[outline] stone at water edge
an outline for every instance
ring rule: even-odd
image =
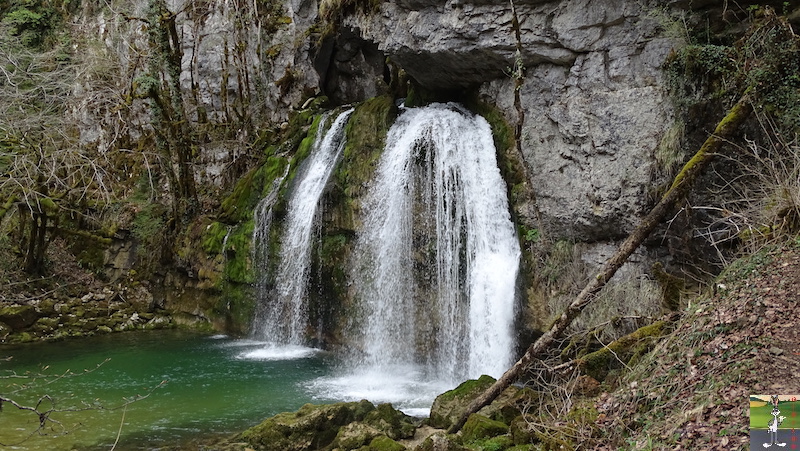
[[[21,306],[9,306],[0,308],[0,322],[4,323],[16,331],[22,330],[34,324],[39,317],[39,315],[34,307],[29,305],[25,305]]]
[[[382,404],[376,407],[368,401],[364,400],[359,402],[341,403],[326,405],[306,404],[296,412],[281,413],[242,433],[237,439],[245,441],[257,451],[313,451],[331,448],[346,449],[356,449],[366,446],[373,447],[372,443],[381,437],[386,437],[376,443],[385,445],[390,449],[397,448],[390,446],[394,438],[407,438],[413,436],[415,428],[409,417],[388,404]],[[375,449],[381,449],[377,444]]]
[[[495,379],[488,375],[484,375],[476,380],[469,380],[464,382],[454,389],[446,392],[437,396],[431,408],[430,419],[429,424],[433,427],[443,429],[449,428],[459,417],[461,412],[465,411],[470,402],[494,383]]]
[[[433,427],[441,429],[448,429],[460,416],[466,409],[470,403],[492,385],[496,380],[490,376],[484,375],[478,379],[466,381],[454,389],[437,396],[431,408],[429,424]],[[480,414],[493,420],[497,420],[508,423],[521,412],[517,405],[526,394],[526,391],[514,386],[510,386],[491,404],[481,409]]]

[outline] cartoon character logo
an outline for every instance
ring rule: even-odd
[[[778,395],[772,395],[769,400],[773,406],[771,413],[773,417],[768,423],[768,429],[770,436],[770,443],[765,443],[762,445],[766,448],[776,445],[780,447],[785,447],[787,443],[777,443],[777,433],[779,425],[787,418],[780,415],[780,410],[778,409],[779,397]]]

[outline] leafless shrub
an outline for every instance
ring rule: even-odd
[[[718,259],[725,265],[738,255],[755,252],[766,244],[785,240],[800,231],[800,142],[796,135],[789,139],[781,134],[769,115],[757,111],[756,116],[762,132],[759,139],[746,139],[744,145],[734,145],[735,151],[725,157],[734,169],[728,174],[715,174],[718,181],[710,190],[709,204],[691,207],[696,211],[701,211],[706,219],[703,225],[694,229],[693,236],[703,239],[716,251]]]

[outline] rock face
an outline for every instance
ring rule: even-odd
[[[165,1],[174,24],[181,100],[192,137],[192,165],[198,186],[221,197],[264,156],[264,142],[284,131],[314,95],[326,94],[334,104],[362,102],[402,85],[406,74],[424,89],[457,97],[477,93],[481,101],[497,107],[510,125],[521,125],[520,148],[536,200],[539,221],[525,225],[528,229],[539,228],[550,240],[567,239],[592,243],[611,243],[628,233],[649,204],[649,187],[657,183],[654,154],[673,117],[662,88],[661,65],[674,43],[660,34],[658,22],[649,13],[664,2],[591,0],[529,1],[502,2],[451,0],[395,0],[378,3],[373,11],[343,7],[335,33],[323,37],[316,0],[269,0],[253,3],[216,0],[186,5]],[[86,8],[74,27],[93,44],[77,50],[111,62],[99,72],[98,80],[88,79],[78,90],[102,94],[85,99],[131,98],[123,109],[85,103],[79,108],[81,141],[103,148],[152,149],[155,123],[137,87],[149,73],[155,47],[148,39],[148,10],[160,0],[139,0],[123,4],[116,0],[108,10]],[[211,255],[178,255],[181,274],[158,277],[169,292],[157,296],[167,309],[174,307],[191,314],[219,307],[209,303],[187,309],[182,299],[194,297],[223,277]],[[116,244],[105,260],[114,279],[130,271],[135,250]],[[202,211],[223,227],[235,227],[245,220],[224,218],[213,203]],[[289,156],[295,149],[282,144],[269,152]],[[516,63],[524,67],[521,80],[511,76]],[[100,89],[105,79],[117,80],[115,87]],[[209,259],[200,266],[189,263]]]
[[[357,102],[383,94],[388,88],[385,71],[386,71],[385,55],[378,49],[377,44],[363,39],[360,35],[360,30],[347,28],[343,28],[336,36],[324,40],[314,59],[314,67],[320,77],[320,86],[325,94],[337,103],[343,104]]]
[[[617,239],[629,230],[647,203],[647,188],[651,183],[654,152],[667,125],[672,121],[670,108],[661,86],[660,67],[674,43],[658,35],[658,24],[637,1],[606,2],[569,0],[544,2],[520,2],[516,6],[520,35],[521,60],[526,70],[520,96],[525,119],[522,125],[522,150],[532,176],[532,184],[546,231],[555,237],[591,241]],[[514,104],[515,83],[510,77],[517,46],[510,3],[404,1],[383,3],[378,13],[367,17],[353,17],[349,21],[391,59],[423,86],[435,90],[459,90],[479,86],[483,99],[499,106],[512,124],[519,120]]]

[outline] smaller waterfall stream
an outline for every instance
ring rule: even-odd
[[[287,213],[280,242],[281,246],[274,287],[271,291],[261,286],[260,307],[254,325],[255,336],[268,342],[273,350],[283,348],[279,352],[282,357],[295,355],[286,353],[286,349],[295,348],[299,354],[309,351],[304,347],[307,319],[306,294],[314,228],[320,198],[344,147],[344,127],[353,110],[350,109],[338,115],[328,129],[324,126],[329,116],[322,118],[311,153],[298,169],[288,201]],[[258,221],[254,234],[262,237],[258,241],[268,243],[270,221]],[[267,245],[256,242],[256,248],[261,248],[260,252],[266,252]],[[265,213],[266,205],[257,207],[257,213]],[[265,358],[269,358],[271,350],[261,350]]]

